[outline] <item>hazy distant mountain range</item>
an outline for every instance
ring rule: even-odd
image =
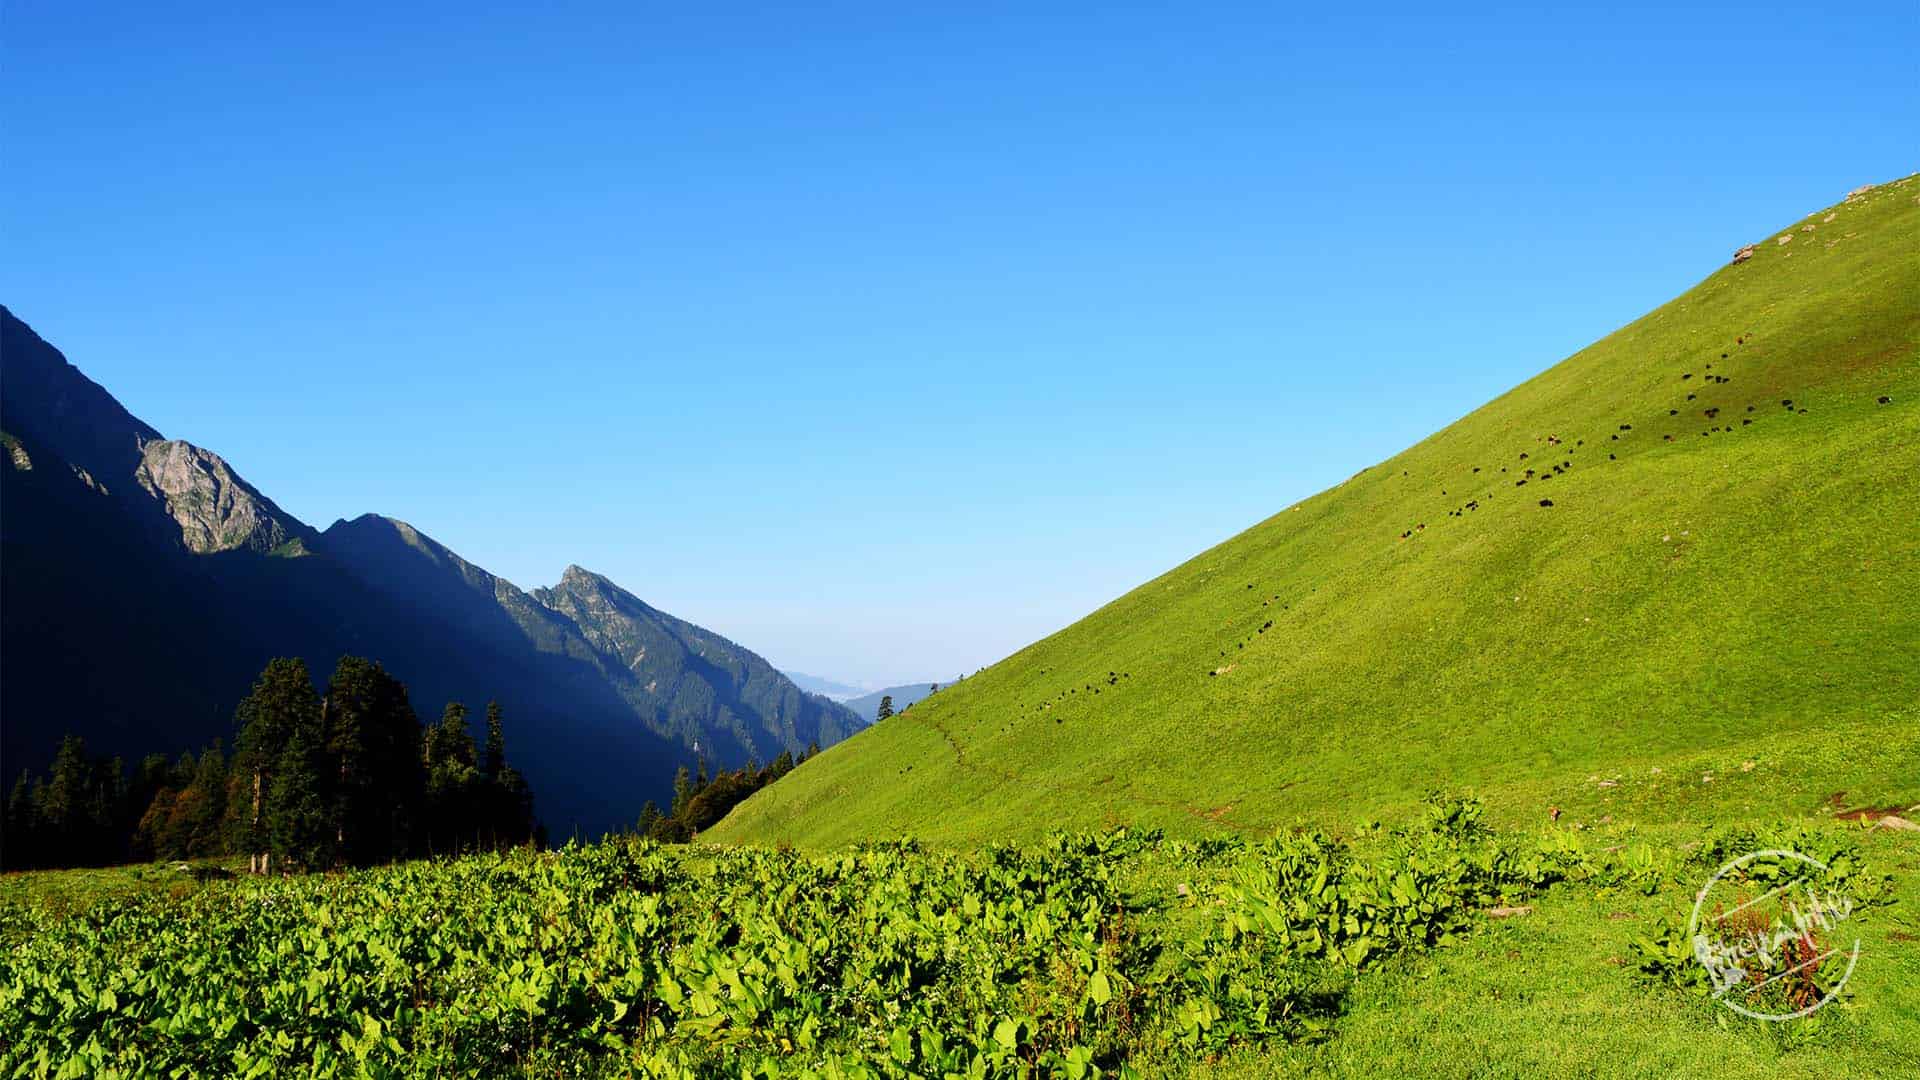
[[[43,767],[63,732],[82,733],[96,750],[120,753],[176,752],[231,733],[233,707],[269,657],[301,655],[320,681],[343,653],[376,658],[408,684],[416,711],[431,719],[450,698],[476,706],[498,698],[509,719],[509,747],[533,785],[540,814],[557,837],[628,822],[646,798],[661,798],[676,767],[699,756],[726,765],[835,742],[864,724],[857,712],[803,689],[756,654],[719,635],[656,610],[601,575],[570,566],[555,586],[524,591],[465,560],[403,521],[369,514],[318,531],[283,511],[212,451],[170,439],[135,417],[4,307],[0,309],[0,566],[1,754],[7,772]]]
[[[787,671],[783,673],[803,690],[821,695],[840,702],[866,694],[872,690],[874,686],[850,684],[823,677],[795,671]]]
[[[891,696],[893,709],[897,712],[916,702],[929,696],[936,681],[931,680],[922,682],[884,688],[846,700],[842,703],[854,711],[867,723],[871,723],[876,719],[879,706],[883,698]],[[947,680],[936,683],[944,688],[954,680]]]

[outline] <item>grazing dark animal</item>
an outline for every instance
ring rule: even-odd
[[[1673,416],[1677,415],[1677,409],[1669,409],[1669,416]]]
[[[1541,507],[1551,507],[1554,505],[1551,499],[1543,499],[1538,502]]]
[[[1742,425],[1745,426],[1750,425],[1753,421],[1749,418],[1742,418]]]
[[[1516,481],[1515,486],[1524,486],[1528,482],[1524,479]]]
[[[1691,379],[1693,373],[1683,373],[1682,377],[1683,381],[1686,380]]]
[[[1616,455],[1609,453],[1609,460],[1616,460]]]
[[[1755,411],[1755,406],[1750,405],[1746,407],[1746,412],[1751,412]]]
[[[1695,394],[1691,394],[1691,393],[1687,395],[1686,400],[1690,401],[1694,400],[1698,396]]]
[[[1716,417],[1719,410],[1718,407],[1710,407],[1704,411],[1704,415],[1710,418]]]
[[[1791,408],[1793,403],[1791,399],[1783,399],[1781,403],[1783,407]]]
[[[1519,456],[1519,460],[1525,460],[1528,458],[1528,454],[1525,452],[1521,452]]]
[[[1883,395],[1877,398],[1877,403],[1881,405],[1890,404],[1892,400],[1890,396]]]
[[[1632,424],[1621,424],[1618,429],[1622,431],[1627,431],[1631,430]]]

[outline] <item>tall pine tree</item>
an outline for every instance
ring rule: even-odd
[[[404,855],[419,820],[424,786],[420,727],[403,685],[376,663],[357,657],[342,657],[329,681],[324,707],[326,750],[331,777],[330,805],[340,857],[351,864],[368,865]]]
[[[288,758],[287,751],[297,730],[308,732],[310,745],[319,743],[319,701],[305,663],[295,657],[271,660],[237,710],[238,735],[234,767],[238,798],[229,800],[229,818],[234,824],[234,842],[249,855],[251,870],[267,873],[274,839],[269,824],[270,799],[275,791],[278,771]],[[285,788],[290,795],[312,789],[317,800],[318,779],[302,778]],[[312,764],[310,752],[292,756],[294,763]]]
[[[489,701],[486,712],[486,739],[481,764],[481,773],[490,782],[497,782],[505,766],[505,753],[502,711],[497,701]]]
[[[425,743],[427,821],[429,850],[436,854],[454,853],[474,845],[483,830],[481,806],[482,783],[476,765],[476,753],[464,703],[448,702],[439,723],[427,732]]]
[[[330,764],[317,715],[293,727],[275,765],[267,794],[265,816],[269,848],[282,870],[307,871],[326,869],[334,864],[338,853],[338,830],[330,803]]]

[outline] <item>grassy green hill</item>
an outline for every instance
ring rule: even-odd
[[[1436,786],[1479,790],[1497,818],[1535,820],[1555,804],[1576,815],[1733,818],[1920,801],[1920,337],[1920,180],[1878,186],[1757,240],[1750,258],[1724,266],[1686,294],[1587,348],[1408,450],[1276,515],[966,681],[825,753],[737,809],[707,839],[813,845],[910,833],[935,842],[1030,836],[1052,828],[1138,822],[1188,834],[1401,813]]]

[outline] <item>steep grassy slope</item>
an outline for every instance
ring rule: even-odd
[[[1772,813],[1814,809],[1839,791],[1844,803],[1920,798],[1920,275],[1920,182],[1911,178],[1875,188],[1761,239],[1750,257],[1388,461],[1280,513],[978,675],[827,752],[737,809],[708,840],[822,843],[903,833],[953,842],[1123,821],[1194,832],[1393,813],[1435,786],[1473,786],[1504,816],[1536,817],[1552,802],[1580,813]]]

